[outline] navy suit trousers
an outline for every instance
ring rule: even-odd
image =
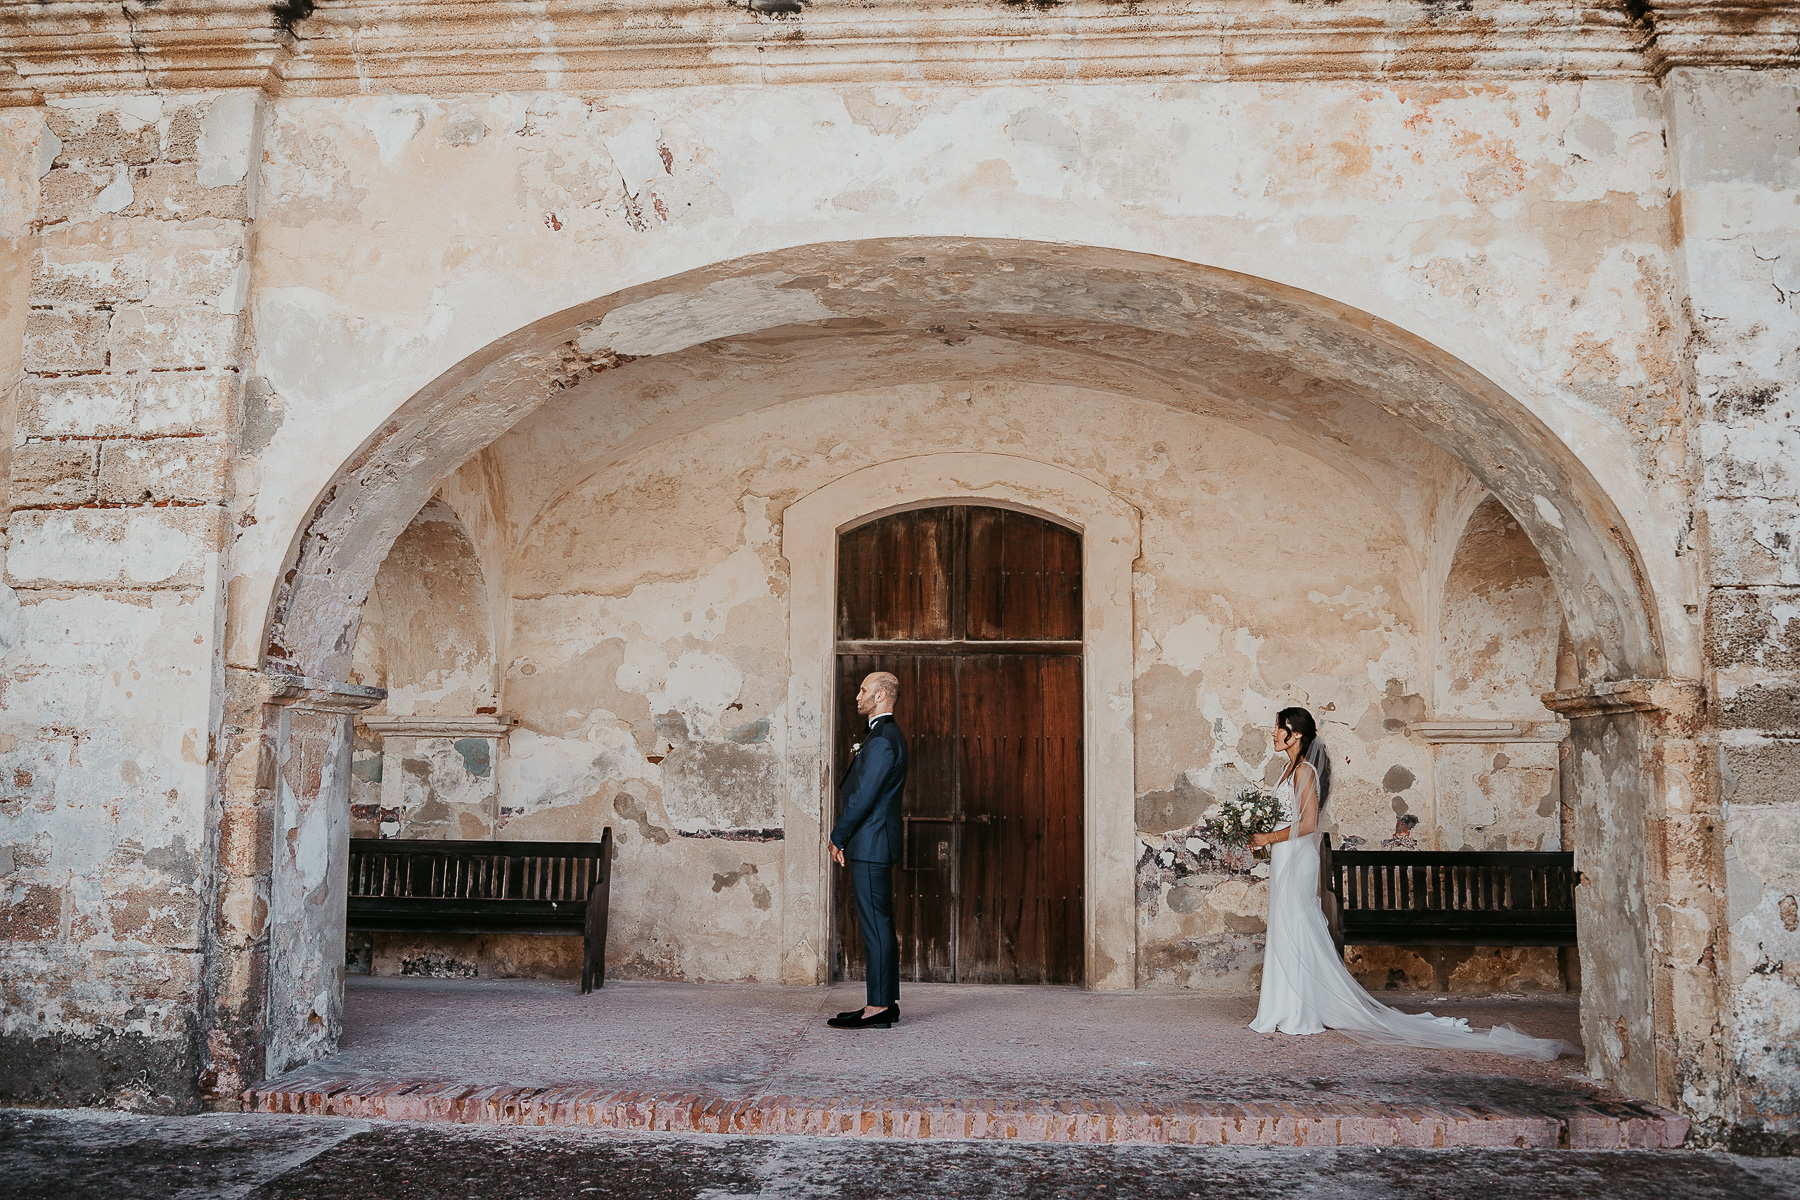
[[[867,1005],[885,1007],[898,1003],[898,943],[893,914],[892,868],[890,863],[851,859],[848,863],[859,925],[865,952]]]

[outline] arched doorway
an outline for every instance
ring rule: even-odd
[[[1081,536],[1035,515],[991,507],[958,505],[897,512],[839,535],[837,606],[835,773],[847,771],[863,726],[853,704],[859,680],[871,671],[890,671],[901,679],[901,725],[909,737],[911,766],[904,805],[906,846],[894,878],[902,978],[912,982],[1081,983],[1083,976]],[[831,969],[836,979],[860,978],[864,956],[847,889],[837,889]]]

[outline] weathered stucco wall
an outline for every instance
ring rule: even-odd
[[[1434,501],[1461,495],[1459,468],[1419,446],[1426,472],[1356,479],[1248,430],[1116,394],[991,380],[813,397],[726,419],[612,462],[535,515],[502,514],[526,531],[508,572],[515,588],[503,702],[512,729],[502,755],[497,835],[590,839],[610,823],[620,846],[614,893],[613,970],[627,977],[778,979],[783,772],[791,667],[783,647],[790,618],[778,533],[787,504],[816,487],[869,464],[935,452],[984,450],[1071,466],[1135,507],[1143,523],[1135,581],[1135,818],[1144,854],[1270,767],[1266,735],[1276,707],[1301,702],[1319,711],[1339,764],[1330,824],[1336,836],[1378,843],[1401,813],[1435,811],[1430,748],[1407,735],[1408,717],[1424,716],[1428,654],[1421,637],[1421,537]],[[1265,889],[1258,879],[1148,866],[1139,879],[1138,983],[1229,991],[1255,985]],[[421,552],[425,529],[439,529],[432,504],[400,539],[379,573],[361,636],[363,662],[458,660],[470,584],[443,581],[471,556],[461,536],[433,535],[440,562]],[[444,821],[457,814],[471,836],[487,836],[466,757],[439,738],[384,754],[379,792],[413,798],[381,807],[387,836],[458,836]],[[573,392],[487,452],[502,472],[573,476],[612,459],[623,412],[577,439],[568,426],[584,399]],[[373,968],[415,971],[567,970],[561,957],[495,958],[484,940],[376,939]],[[1528,663],[1554,661],[1554,625],[1520,618],[1512,606],[1495,615],[1459,614],[1465,636],[1519,638]],[[1549,680],[1515,679],[1494,662],[1485,683],[1532,700]],[[1540,802],[1489,801],[1509,824],[1529,824]],[[356,679],[389,687],[389,710],[406,681],[372,670]],[[1478,786],[1487,779],[1439,769],[1437,787]],[[1424,845],[1446,841],[1430,823],[1417,831]],[[1456,984],[1495,986],[1471,967]]]
[[[1756,1149],[1796,1148],[1800,1127],[1800,861],[1800,535],[1800,191],[1800,73],[1684,72],[1672,77],[1668,92],[1694,338],[1687,361],[1696,394],[1699,443],[1697,520],[1707,549],[1706,613],[1707,699],[1718,733],[1712,766],[1695,765],[1696,785],[1667,818],[1669,851],[1692,881],[1658,925],[1658,942],[1671,958],[1701,963],[1704,974],[1671,994],[1672,1022],[1693,1030],[1723,1020],[1737,1086],[1722,1093],[1691,1084],[1717,1122],[1735,1125],[1739,1145]],[[1688,897],[1701,892],[1721,856],[1724,887],[1715,886],[1711,905]],[[1686,1076],[1708,1077],[1714,1065],[1689,1052],[1680,1066]],[[1713,948],[1714,931],[1726,930],[1719,959]],[[1724,844],[1710,834],[1722,822]]]
[[[766,828],[764,787],[785,735],[780,508],[810,480],[919,444],[1024,448],[1128,495],[1145,515],[1137,676],[1139,826],[1155,840],[1259,760],[1250,742],[1282,687],[1299,684],[1345,761],[1338,831],[1378,843],[1402,810],[1438,825],[1452,777],[1477,771],[1457,828],[1495,837],[1501,804],[1537,803],[1549,742],[1435,741],[1407,725],[1505,715],[1558,636],[1525,574],[1468,607],[1440,605],[1472,498],[1492,490],[1536,549],[1569,630],[1554,707],[1576,724],[1557,799],[1601,888],[1583,890],[1585,1025],[1595,1070],[1772,1145],[1799,1121],[1793,902],[1794,602],[1799,585],[1792,404],[1795,80],[1787,73],[1674,71],[1663,85],[1616,63],[1609,79],[1243,82],[1128,79],[1096,66],[1089,83],[836,83],[426,96],[229,93],[57,96],[5,118],[4,213],[4,281],[0,345],[9,446],[0,822],[6,1094],[171,1105],[226,1098],[258,1071],[330,1044],[343,943],[316,914],[340,886],[315,869],[315,803],[350,802],[353,711],[380,698],[345,688],[364,598],[391,544],[436,491],[459,518],[481,567],[503,704],[525,720],[492,750],[501,836],[621,834],[620,879],[679,862],[617,912],[633,972],[701,978],[778,978],[781,842],[683,835]],[[1150,855],[1139,922],[1152,982],[1195,983],[1189,960],[1220,954],[1209,977],[1247,983],[1259,916],[1250,880],[1196,881]],[[1316,601],[1262,533],[1313,514],[1297,461],[1359,518],[1299,541],[1326,578]],[[1551,635],[1477,685],[1489,621]],[[710,904],[706,937],[666,937],[675,896]],[[921,421],[877,430],[851,392],[915,410]],[[668,285],[683,273],[777,251],[787,258]],[[1505,837],[1553,827],[1536,806]],[[1703,678],[1706,708],[1671,683]],[[1201,480],[1190,461],[1241,464]]]
[[[192,96],[49,105],[6,169],[37,181],[29,304],[22,341],[7,349],[27,374],[16,389],[7,556],[5,748],[5,955],[6,1092],[53,1099],[117,1097],[149,1107],[194,1103],[204,1036],[199,1003],[220,822],[208,813],[223,614],[220,582],[247,280],[249,165],[259,125],[249,97]]]
[[[1090,89],[796,89],[627,94],[596,101],[545,95],[277,102],[267,132],[256,298],[263,379],[284,419],[260,461],[256,515],[234,559],[249,608],[234,616],[239,659],[254,660],[266,597],[296,528],[334,471],[403,399],[502,332],[620,287],[763,248],[872,236],[966,234],[1106,245],[1213,263],[1326,294],[1419,332],[1534,406],[1598,475],[1646,546],[1667,512],[1652,497],[1682,502],[1683,432],[1668,367],[1675,352],[1662,120],[1653,87],[1607,83],[1370,91],[1362,86],[1112,85]],[[1669,603],[1662,632],[1669,654],[1691,653],[1694,640],[1670,557],[1645,555],[1643,569]],[[745,295],[724,335],[770,313],[768,300]],[[1621,413],[1657,436],[1634,440]],[[788,303],[787,319],[817,319]]]

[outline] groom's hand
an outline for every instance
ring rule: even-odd
[[[847,865],[844,851],[839,847],[834,844],[830,844],[830,854],[832,859],[837,865],[842,866]]]

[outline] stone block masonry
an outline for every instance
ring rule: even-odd
[[[46,105],[39,137],[39,188],[14,428],[5,578],[18,601],[27,652],[12,657],[4,685],[9,869],[0,879],[8,938],[1,960],[0,1091],[30,1103],[112,1102],[147,1109],[192,1109],[200,1100],[201,1011],[216,822],[207,820],[213,737],[204,720],[219,686],[218,590],[244,346],[255,100],[227,94]],[[233,915],[257,937],[262,912],[237,906]]]
[[[1746,1150],[1794,1149],[1800,1110],[1791,1086],[1792,1048],[1800,1039],[1800,924],[1792,916],[1800,889],[1800,809],[1792,770],[1800,758],[1800,351],[1800,72],[1728,73],[1675,72],[1667,89],[1692,325],[1688,362],[1697,396],[1701,459],[1697,466],[1697,526],[1705,556],[1706,703],[1716,733],[1700,740],[1685,771],[1694,781],[1686,811],[1669,813],[1666,851],[1680,885],[1658,915],[1658,943],[1671,964],[1670,1079],[1718,1078],[1716,1057],[1723,1055],[1745,1086],[1714,1097],[1705,1086],[1684,1085],[1689,1097],[1706,1096],[1702,1119],[1734,1130],[1729,1140]],[[1723,901],[1705,880],[1724,875]]]

